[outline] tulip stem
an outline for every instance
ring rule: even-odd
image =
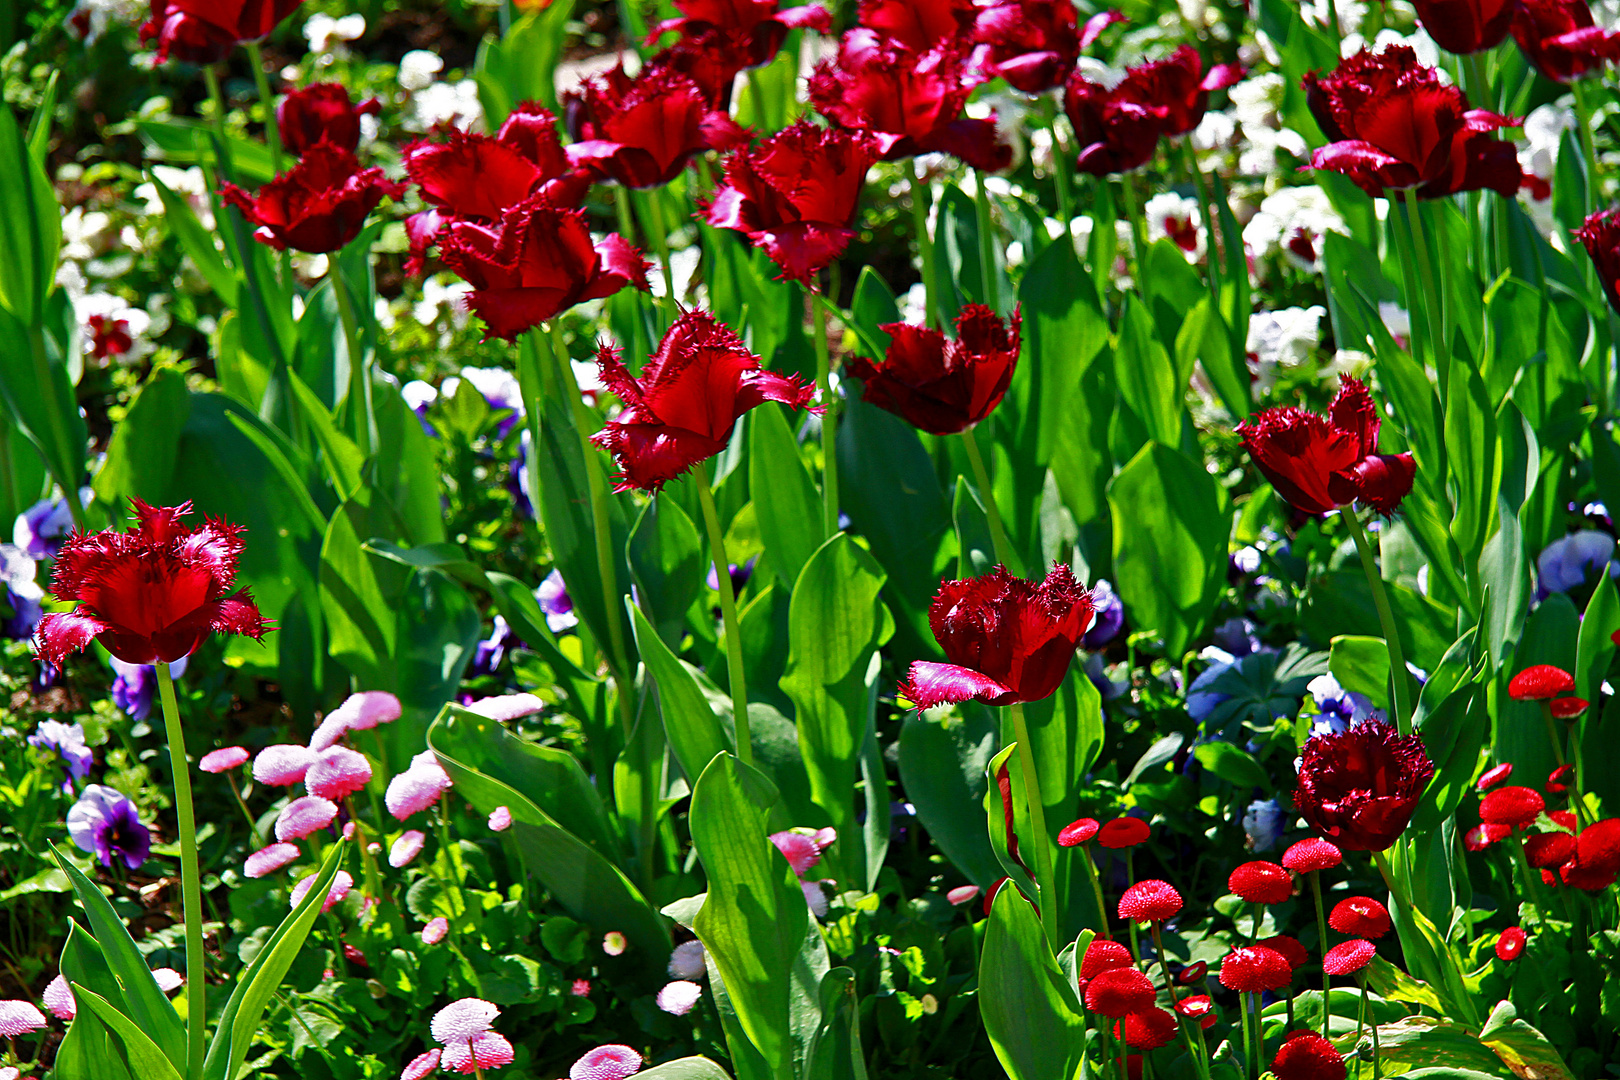
[[[1308,875],[1312,892],[1319,931],[1319,950],[1325,954],[1327,950],[1328,930],[1324,909],[1319,878],[1319,871],[1311,870]],[[1329,1038],[1330,974],[1324,965],[1322,973],[1322,1038]]]
[[[936,309],[935,257],[936,253],[927,228],[931,197],[920,160],[914,163],[914,170],[908,170],[908,182],[914,225],[921,263],[921,277],[925,295],[924,310],[924,326],[941,326]]]
[[[1025,718],[1022,701],[1013,701],[1008,707],[1016,741],[1021,769],[1023,773],[1035,858],[1036,875],[1042,921],[1049,946],[1055,954],[1058,950],[1059,934],[1057,899],[1053,878],[1050,835],[1047,830],[1034,750]]]
[[[972,425],[962,429],[961,436],[984,506],[996,561],[1015,574],[1022,575],[1022,568],[1008,540],[989,475],[975,437]]]
[[[735,594],[731,577],[725,541],[706,474],[700,468],[693,476],[710,541],[712,559],[719,588],[735,728],[736,755],[743,764],[752,765],[753,756],[749,723],[745,677]]]
[[[274,100],[264,65],[261,47],[257,41],[244,42],[250,66],[253,72],[257,93],[265,112],[265,133],[270,153],[273,172],[279,174],[283,168],[283,146],[280,135]]]
[[[1433,263],[1430,258],[1425,230],[1417,204],[1403,194],[1398,201],[1399,215],[1403,220],[1410,238],[1416,266],[1416,278],[1425,290],[1426,321],[1432,357],[1442,391],[1448,387],[1450,359],[1442,292]],[[1409,306],[1415,304],[1419,298],[1411,295],[1408,299]]]
[[[1146,299],[1146,264],[1148,248],[1145,222],[1130,173],[1122,173],[1119,178],[1132,234],[1134,281],[1136,292],[1140,298]]]
[[[1391,681],[1393,685],[1395,719],[1399,733],[1404,736],[1410,734],[1412,716],[1408,676],[1402,647],[1389,600],[1363,528],[1351,506],[1344,506],[1338,510],[1355,543],[1372,595],[1389,655]]]
[[[1064,236],[1072,244],[1073,193],[1066,148],[1063,141],[1058,118],[1059,109],[1055,109],[1049,121],[1048,129],[1052,140],[1052,166]]]
[[[169,750],[181,850],[182,893],[186,948],[187,1040],[188,1047],[186,1075],[191,1078],[202,1077],[205,1048],[206,1008],[206,977],[203,940],[199,866],[193,800],[182,726],[169,664],[160,660],[155,666]]]
[[[643,192],[642,204],[645,208],[646,228],[649,238],[659,259],[665,288],[664,307],[667,318],[664,327],[672,324],[677,316],[678,300],[676,296],[668,240],[661,199],[661,188],[650,188]]]
[[[377,438],[374,428],[374,417],[368,368],[362,347],[353,303],[341,265],[341,252],[333,252],[328,255],[329,278],[337,304],[347,346],[350,385],[348,399],[352,427],[362,459],[370,457]]]
[[[234,176],[226,128],[227,106],[217,72],[214,64],[203,64],[202,70],[213,108],[212,124],[217,141],[216,166],[226,181],[234,181]],[[244,251],[243,258],[247,257]]]
[[[976,189],[975,210],[980,265],[982,302],[999,314],[1001,310],[1000,290],[996,272],[994,227],[990,207],[990,196],[986,183],[989,174],[982,170],[975,170]]]
[[[1202,223],[1206,241],[1206,276],[1213,304],[1219,311],[1221,296],[1220,249],[1217,240],[1213,207],[1206,180],[1199,167],[1190,135],[1179,140],[1186,167],[1194,180],[1202,218]]]
[[[827,339],[828,331],[827,316],[821,303],[813,302],[811,306],[811,332],[817,363],[817,382],[819,395],[824,411],[821,418],[821,430],[823,465],[823,539],[830,538],[839,532],[839,490],[836,454],[837,416],[837,401],[831,387],[831,357]]]

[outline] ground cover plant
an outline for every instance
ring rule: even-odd
[[[537,1080],[728,1080],[1595,1078],[1620,1074],[1620,704],[1616,704],[1620,237],[1612,76],[1620,8],[1577,0],[1127,1],[1114,8],[1055,0],[679,0],[675,2],[45,0],[0,14],[0,520],[14,521],[0,600],[0,1080],[422,1079],[438,1074]]]

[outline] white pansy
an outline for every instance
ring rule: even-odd
[[[1150,243],[1169,237],[1193,262],[1205,253],[1205,243],[1199,206],[1195,199],[1179,195],[1173,192],[1162,192],[1149,199],[1144,208],[1147,238]]]
[[[444,67],[443,60],[434,53],[423,50],[413,50],[404,54],[400,61],[397,78],[400,86],[407,91],[418,92],[426,89],[433,84],[434,78]]]
[[[1257,261],[1280,254],[1302,270],[1316,273],[1321,271],[1322,238],[1328,232],[1348,233],[1345,223],[1333,207],[1325,192],[1314,184],[1283,188],[1264,199],[1256,213],[1243,229],[1243,240]]]
[[[435,82],[413,95],[402,121],[402,127],[415,132],[427,132],[446,122],[463,131],[473,131],[483,128],[483,110],[478,94],[477,83],[470,78],[455,83]]]
[[[337,18],[321,13],[311,14],[304,26],[303,32],[309,44],[310,51],[320,56],[331,54],[347,42],[357,40],[365,33],[366,21],[363,15],[356,13]]]
[[[1295,307],[1255,313],[1250,319],[1246,347],[1247,351],[1255,355],[1256,375],[1261,389],[1269,389],[1274,384],[1279,368],[1295,367],[1307,360],[1320,342],[1320,323],[1326,312],[1321,305],[1305,308]]]

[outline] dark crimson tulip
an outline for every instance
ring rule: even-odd
[[[930,625],[949,662],[915,661],[898,690],[919,709],[977,699],[993,706],[1041,700],[1053,694],[1062,681],[1093,612],[1090,596],[1076,581],[1067,566],[1055,563],[1044,580],[1038,583],[1015,577],[1000,565],[979,578],[945,581],[930,606]]]
[[[822,127],[804,118],[756,146],[736,151],[727,159],[725,179],[704,211],[709,225],[743,232],[777,264],[785,278],[807,281],[843,252],[853,234],[851,226],[867,171],[879,155],[875,142],[866,134]]]
[[[1314,151],[1310,167],[1343,173],[1372,197],[1381,197],[1386,189],[1415,190],[1419,198],[1432,198],[1470,190],[1490,189],[1510,197],[1519,190],[1522,174],[1513,145],[1491,135],[1498,129],[1517,126],[1520,120],[1472,107],[1459,88],[1440,81],[1437,71],[1419,63],[1411,47],[1390,45],[1377,55],[1364,48],[1325,77],[1309,71],[1303,81],[1310,110],[1331,143]]]
[[[976,119],[961,117],[970,92],[983,78],[972,74],[966,44],[950,39],[919,54],[890,39],[879,39],[868,32],[856,31],[844,35],[836,58],[819,64],[808,82],[814,108],[845,128],[870,133],[886,161],[932,151],[952,154],[977,169],[997,171],[1011,164],[1011,148],[997,141],[994,118]]]
[[[648,264],[628,242],[614,233],[593,244],[584,211],[558,208],[537,195],[506,210],[497,226],[462,219],[451,224],[438,236],[442,260],[474,288],[467,298],[470,309],[486,323],[489,336],[509,339],[584,300],[606,297],[628,285],[646,289]]]
[[[1433,766],[1418,735],[1400,736],[1393,726],[1369,719],[1342,732],[1315,735],[1304,745],[1294,802],[1300,814],[1312,828],[1344,850],[1382,851],[1390,847],[1405,829],[1432,774]]]
[[[347,89],[338,83],[316,83],[289,92],[277,106],[277,125],[283,145],[293,154],[301,155],[322,140],[342,150],[353,151],[357,148],[361,133],[361,116],[377,115],[381,108],[380,100],[371,98],[357,105],[352,102]]]
[[[1269,409],[1237,427],[1245,448],[1275,490],[1291,506],[1306,514],[1323,514],[1358,500],[1389,516],[1411,489],[1415,476],[1415,462],[1411,454],[1379,455],[1377,442],[1380,423],[1373,400],[1363,383],[1346,376],[1326,416],[1295,407]]]
[[[747,134],[726,115],[716,111],[709,97],[692,77],[655,62],[631,80],[620,69],[587,83],[580,91],[566,95],[566,118],[575,142],[566,148],[569,161],[600,179],[612,180],[632,188],[647,188],[667,183],[680,173],[693,155],[705,149],[728,149],[746,142]]]
[[[1145,104],[1084,78],[1078,69],[1071,74],[1065,87],[1064,107],[1080,147],[1076,168],[1083,172],[1099,176],[1127,172],[1140,167],[1151,159],[1165,128],[1168,109],[1162,105]]]
[[[651,45],[666,32],[679,32],[683,44],[699,44],[700,48],[723,54],[725,66],[736,65],[732,73],[771,62],[791,28],[809,28],[825,34],[832,28],[831,15],[825,8],[814,4],[778,9],[776,0],[675,0],[674,5],[683,15],[659,23],[649,34],[646,44]]]
[[[637,488],[651,492],[725,448],[739,416],[769,400],[797,409],[811,405],[815,387],[764,368],[733,331],[707,312],[687,311],[676,320],[642,370],[639,379],[631,376],[615,348],[603,344],[597,358],[604,386],[621,399],[625,407],[591,439],[614,456],[620,468],[614,489],[621,491]]]
[[[171,56],[195,64],[209,64],[224,59],[237,42],[263,38],[300,4],[301,0],[150,0],[151,18],[141,27],[140,38],[143,43],[153,38],[157,39],[157,61],[162,64]]]
[[[975,7],[971,0],[862,0],[858,12],[858,26],[875,36],[889,39],[919,53],[925,52],[944,42],[963,42],[970,36],[975,24]]]
[[[1521,50],[1543,75],[1564,84],[1599,72],[1607,64],[1620,60],[1620,34],[1598,28],[1585,0],[1519,0],[1513,7],[1511,31]]]
[[[130,664],[173,662],[189,654],[212,633],[244,634],[259,640],[269,628],[247,589],[230,594],[243,544],[239,526],[208,518],[201,527],[189,527],[181,520],[192,511],[191,503],[155,508],[135,498],[135,528],[71,534],[56,558],[51,592],[58,600],[79,602],[72,612],[47,614],[39,625],[36,642],[40,658],[59,667],[67,655],[98,641],[116,658]]]
[[[1465,55],[1494,48],[1506,38],[1517,5],[1514,0],[1414,0],[1420,24],[1441,48],[1456,54]]]
[[[280,251],[289,248],[312,254],[335,252],[358,236],[367,218],[384,197],[401,198],[406,186],[388,180],[380,168],[362,168],[352,152],[319,142],[308,149],[299,164],[260,187],[252,196],[229,182],[220,189],[224,201],[239,208],[247,220],[257,226],[254,238]]]
[[[454,219],[498,222],[508,209],[537,194],[556,207],[576,205],[591,183],[590,174],[570,164],[561,144],[552,112],[533,102],[523,102],[510,114],[494,137],[452,130],[446,142],[418,141],[405,147],[402,157],[407,174],[433,209],[412,215],[406,224],[411,256],[406,272],[419,274],[426,251],[446,224]]]
[[[1171,56],[1130,68],[1116,91],[1147,106],[1162,106],[1165,111],[1163,133],[1172,136],[1188,134],[1200,124],[1207,109],[1209,92],[1232,86],[1243,78],[1245,72],[1239,65],[1217,64],[1205,75],[1201,55],[1190,45],[1181,45]]]
[[[1082,46],[1076,11],[1070,0],[1001,0],[979,9],[974,26],[974,40],[981,45],[980,68],[986,76],[1004,78],[1011,86],[1026,93],[1039,93],[1063,83],[1073,69]]]
[[[957,338],[947,340],[940,331],[905,323],[883,324],[880,328],[892,338],[881,365],[854,355],[844,362],[847,371],[865,382],[864,401],[900,416],[918,428],[939,435],[956,433],[983,420],[998,405],[1008,388],[1020,350],[1021,309],[1015,309],[1009,324],[984,305],[967,304],[956,319]]]
[[[1596,212],[1587,217],[1575,235],[1586,250],[1597,271],[1609,303],[1615,310],[1620,311],[1620,207]],[[1620,644],[1620,630],[1613,635]]]

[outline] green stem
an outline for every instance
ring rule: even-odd
[[[1219,310],[1221,293],[1220,248],[1218,244],[1213,207],[1206,180],[1198,165],[1191,138],[1187,137],[1179,140],[1186,168],[1194,180],[1206,239],[1206,262],[1207,278],[1213,305]]]
[[[733,703],[737,756],[744,764],[752,764],[753,757],[748,712],[745,676],[735,595],[731,579],[725,541],[706,474],[700,468],[692,478],[697,491],[710,542],[711,554],[719,587],[731,694]]]
[[[749,67],[746,72],[753,114],[754,126],[767,133],[771,130],[767,117],[767,111],[763,86],[759,76],[757,68]]]
[[[676,296],[666,227],[664,220],[661,196],[662,192],[660,188],[651,188],[643,192],[642,205],[646,208],[645,224],[648,237],[660,261],[663,281],[665,286],[664,309],[667,317],[664,326],[672,325],[678,315],[678,300]]]
[[[206,1043],[206,976],[203,937],[199,865],[192,790],[181,722],[169,663],[160,661],[155,665],[170,757],[180,841],[183,910],[185,926],[186,954],[188,1078],[202,1077]]]
[[[1327,949],[1328,935],[1318,871],[1313,870],[1308,874],[1313,897],[1319,932],[1319,948],[1324,954]],[[1322,973],[1322,1038],[1329,1038],[1330,975],[1324,965]]]
[[[1064,235],[1072,241],[1073,197],[1068,157],[1057,119],[1058,114],[1055,110],[1049,120],[1049,130],[1052,140],[1053,172]]]
[[[445,865],[445,871],[451,875],[449,882],[440,877],[440,884],[455,894],[457,919],[466,914],[469,908],[463,892],[459,850],[455,846],[449,831],[447,810],[441,799],[441,804],[434,808],[434,818]],[[456,920],[448,920],[449,933],[453,944],[459,936]],[[429,863],[430,872],[439,877],[436,859]]]
[[[362,459],[369,458],[378,440],[377,436],[367,360],[362,348],[353,302],[341,266],[341,252],[333,252],[328,255],[329,276],[338,308],[347,346],[350,383],[348,401],[353,430]]]
[[[57,398],[57,384],[46,349],[43,325],[29,326],[27,332],[38,391],[43,398],[57,444],[64,447],[68,445],[61,423],[62,407]],[[87,531],[84,508],[79,497],[79,478],[56,473],[55,478],[61,488],[77,532]],[[45,454],[45,460],[50,463],[55,455]]]
[[[827,338],[828,332],[826,314],[820,303],[812,303],[812,336],[817,363],[817,383],[819,396],[824,410],[821,420],[821,429],[823,464],[823,538],[830,538],[839,531],[839,512],[840,506],[836,444],[838,401],[833,394],[831,384],[832,366]]]
[[[202,69],[213,108],[212,125],[218,140],[218,167],[226,180],[235,180],[226,130],[227,107],[215,65],[207,64]]]
[[[226,777],[233,794],[248,823],[250,830],[250,839],[255,850],[263,846],[257,828],[257,823],[241,794],[233,775],[228,771]]]
[[[1099,878],[1092,858],[1090,843],[1083,846],[1084,856],[1084,861],[1089,881],[1093,891],[1099,915],[1102,921],[1103,938],[1112,940],[1108,914]]]
[[[366,837],[366,829],[353,807],[353,800],[346,796],[343,801],[344,806],[348,813],[350,823],[354,824],[354,838],[361,856],[366,895],[374,899],[382,896],[381,882],[374,855],[370,852]]]
[[[986,185],[987,174],[981,170],[975,170],[976,190],[975,207],[983,303],[999,313],[1001,309],[999,284],[996,271],[995,250],[996,239],[993,233],[993,222],[990,210],[990,197]]]
[[[1369,1025],[1371,1034],[1373,1051],[1373,1080],[1381,1080],[1381,1071],[1379,1037],[1379,1027],[1376,1017],[1372,1017]],[[1364,976],[1363,981],[1363,992],[1366,993],[1366,981]]]
[[[1521,874],[1525,881],[1525,888],[1536,905],[1538,911],[1545,915],[1549,909],[1545,906],[1541,891],[1541,881],[1539,871],[1529,865],[1523,843],[1523,839],[1518,827],[1511,832],[1512,849]]]
[[[1248,943],[1251,947],[1255,944],[1263,918],[1262,905],[1258,903],[1250,903],[1251,926]]]
[[[1008,540],[988,472],[976,441],[973,426],[962,429],[961,436],[974,476],[975,482],[982,496],[996,560],[1014,574],[1022,574],[1022,567]]]
[[[908,170],[908,184],[913,216],[914,229],[921,259],[921,277],[925,292],[924,325],[939,328],[941,324],[936,307],[936,283],[935,250],[928,231],[928,218],[931,198],[920,162],[914,164],[914,170]]]
[[[1132,232],[1133,246],[1133,266],[1136,291],[1139,297],[1147,297],[1146,286],[1145,264],[1148,247],[1145,219],[1139,206],[1137,196],[1130,174],[1120,174],[1120,183]]]
[[[1544,699],[1540,704],[1540,709],[1553,751],[1557,765],[1561,766],[1565,764],[1566,760],[1556,723],[1550,711],[1550,703]]]
[[[1419,204],[1403,195],[1398,204],[1400,214],[1404,221],[1412,241],[1418,279],[1425,289],[1428,327],[1435,368],[1442,388],[1448,385],[1450,356],[1449,341],[1449,329],[1441,286],[1435,266],[1431,259]]]
[[[1364,1030],[1368,1006],[1368,988],[1365,978],[1361,978],[1361,997],[1358,1011],[1357,1028],[1355,1044],[1356,1050],[1356,1072],[1358,1079],[1361,1072],[1361,1058],[1359,1050],[1360,1041]]]
[[[636,245],[637,238],[628,188],[617,184],[612,186],[619,232],[630,244]],[[631,340],[627,344],[632,355],[644,358],[652,353],[652,343],[645,338],[646,330],[643,305],[647,299],[643,291],[638,289],[634,291],[636,307],[636,317],[633,321]]]
[[[1394,695],[1394,709],[1398,731],[1403,735],[1410,735],[1412,715],[1409,686],[1410,682],[1404,659],[1404,655],[1388,597],[1364,531],[1351,506],[1344,506],[1339,512],[1355,543],[1373,598],[1388,651]]]
[[[1255,995],[1246,993],[1241,995],[1239,1001],[1242,1012],[1242,1034],[1245,1054],[1246,1076],[1253,1080],[1259,1080],[1259,1058],[1251,1031],[1250,1014]]]
[[[1050,835],[1047,828],[1034,751],[1021,701],[1015,701],[1008,705],[1024,781],[1035,859],[1035,866],[1042,921],[1049,946],[1055,954],[1059,947],[1059,930],[1056,892],[1053,879]]]
[[[265,112],[265,125],[266,139],[269,147],[273,171],[278,174],[283,171],[283,149],[274,99],[264,66],[261,47],[257,41],[244,42],[250,66],[253,71],[257,93]]]
[[[1130,951],[1133,958],[1139,960],[1141,955],[1136,925],[1133,920],[1126,919],[1125,922],[1130,944]],[[1134,873],[1134,847],[1128,847],[1124,850],[1127,866],[1127,890],[1136,880]]]
[[[1197,1020],[1181,1017],[1179,1010],[1179,997],[1175,982],[1168,968],[1167,956],[1163,945],[1160,923],[1154,920],[1150,926],[1167,993],[1172,1003],[1172,1011],[1177,1017],[1180,1030],[1189,1052],[1196,1063],[1201,1080],[1209,1080],[1209,1068],[1203,1044],[1201,1023]]]

